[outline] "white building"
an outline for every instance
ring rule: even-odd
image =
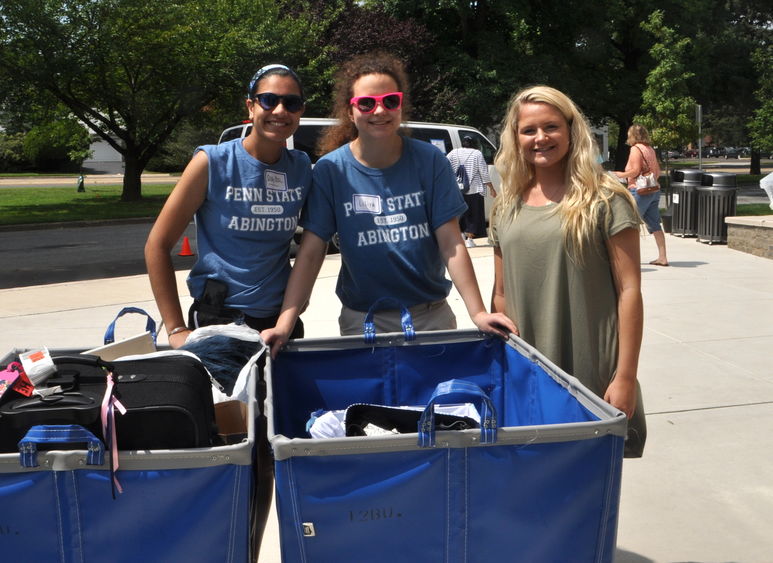
[[[92,155],[83,162],[82,167],[93,172],[116,173],[122,173],[124,169],[123,156],[117,151],[106,141],[95,133],[90,133],[92,141],[90,148]]]

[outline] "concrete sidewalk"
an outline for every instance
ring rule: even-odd
[[[642,269],[645,306],[645,331],[639,370],[650,432],[644,458],[624,461],[617,561],[622,563],[671,562],[727,562],[764,563],[773,561],[773,536],[769,530],[773,515],[773,312],[773,261],[710,245],[666,235],[671,268],[648,266],[647,262],[656,255],[653,237],[642,238]],[[4,352],[16,347],[85,348],[100,344],[106,327],[123,305],[139,306],[159,318],[145,275],[129,277],[0,290],[0,347]],[[326,259],[304,319],[308,337],[337,336],[338,300],[333,296],[340,258],[333,254]],[[493,279],[491,247],[481,246],[470,249],[484,298],[488,302]],[[280,562],[276,519],[270,519],[260,561],[266,563]],[[117,330],[118,339],[144,330],[144,321],[135,315],[122,319]],[[451,293],[450,302],[457,314],[460,328],[473,327],[456,292]],[[178,274],[181,295],[187,295],[183,272]]]
[[[22,176],[16,176],[0,177],[0,188],[7,187],[64,187],[76,189],[78,181],[78,176],[74,174],[60,176],[48,175],[26,177]],[[84,188],[102,185],[122,185],[124,177],[123,173],[84,173]],[[180,178],[180,174],[160,173],[142,173],[141,178],[144,184],[154,183],[159,184],[175,184]]]

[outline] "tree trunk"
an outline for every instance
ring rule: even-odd
[[[622,123],[618,122],[618,126],[617,145],[615,153],[615,157],[614,170],[624,170],[625,168],[630,150],[626,143],[627,139],[627,130],[631,123]]]
[[[760,159],[761,157],[759,149],[752,149],[751,153],[749,174],[757,175],[761,174],[761,164]]]
[[[124,153],[125,163],[123,186],[121,201],[127,202],[132,201],[138,201],[142,199],[141,186],[141,175],[144,167],[140,163],[136,156],[128,153]]]

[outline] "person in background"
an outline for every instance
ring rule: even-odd
[[[456,174],[459,166],[463,166],[469,179],[469,189],[463,196],[468,209],[460,218],[460,227],[467,247],[475,247],[474,239],[486,235],[486,229],[484,205],[484,199],[488,188],[491,192],[493,198],[497,195],[489,176],[488,167],[481,151],[473,147],[473,139],[469,134],[462,137],[462,148],[452,150],[446,155],[451,164],[453,173]]]
[[[494,247],[495,280],[492,296],[492,311],[502,312],[515,321],[521,337],[599,396],[624,413],[629,420],[626,456],[635,457],[642,455],[646,430],[637,372],[643,325],[643,311],[639,257],[639,216],[630,192],[596,163],[597,149],[589,126],[581,112],[565,94],[549,86],[533,86],[514,95],[504,120],[499,151],[495,161],[502,180],[491,218],[491,241]]]
[[[665,237],[661,225],[661,219],[659,207],[660,201],[660,190],[647,194],[637,194],[635,181],[638,175],[651,172],[659,179],[661,171],[656,154],[652,147],[648,130],[642,125],[635,124],[629,127],[627,135],[627,143],[631,148],[626,166],[624,171],[614,171],[615,175],[623,180],[627,180],[628,186],[635,199],[640,214],[645,223],[648,231],[654,237],[658,252],[658,257],[648,263],[652,265],[667,267],[669,263],[667,258]]]
[[[337,232],[340,240],[341,265],[336,292],[342,304],[339,326],[342,335],[362,334],[365,314],[379,299],[388,298],[410,310],[416,330],[455,329],[457,321],[446,299],[452,284],[445,276],[446,267],[477,328],[504,337],[516,328],[504,314],[488,314],[483,303],[472,265],[460,233],[458,219],[466,208],[446,157],[432,145],[400,135],[400,127],[410,107],[407,78],[401,62],[389,54],[365,54],[346,63],[337,75],[334,91],[334,112],[339,124],[329,129],[321,142],[323,156],[313,168],[314,185],[301,221],[304,233],[276,327],[261,333],[275,355],[287,340],[302,306],[307,302],[324,258],[328,240]],[[384,307],[375,312],[374,325],[379,332],[401,331],[400,310]]]
[[[765,191],[769,198],[770,202],[769,206],[773,211],[773,172],[763,177],[760,181],[760,188]]]
[[[145,248],[145,258],[152,289],[172,347],[181,348],[192,329],[211,324],[242,322],[259,331],[276,323],[291,269],[289,253],[299,216],[311,186],[311,164],[305,152],[285,149],[285,143],[298,127],[305,105],[302,85],[296,73],[284,65],[272,64],[260,68],[249,83],[246,103],[253,129],[247,137],[219,144],[198,147],[160,213],[149,235]],[[273,465],[267,439],[265,416],[261,414],[257,422],[257,498],[253,526],[253,538],[258,548],[271,504],[273,482]],[[198,258],[188,277],[188,287],[194,300],[186,322],[183,315],[170,253],[195,215]],[[303,337],[303,326],[299,319],[288,331],[289,338]]]

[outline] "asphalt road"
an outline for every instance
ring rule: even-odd
[[[0,231],[0,289],[142,274],[146,272],[143,253],[144,245],[152,223],[147,221],[138,223],[12,231]],[[195,261],[195,257],[179,257],[179,246],[172,255],[176,270],[189,269]],[[185,232],[195,252],[195,230],[192,223]]]

